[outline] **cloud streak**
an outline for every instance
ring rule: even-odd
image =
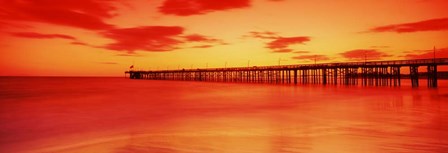
[[[200,45],[191,47],[192,48],[210,48],[214,46],[211,45]]]
[[[385,57],[391,57],[391,55],[386,54],[388,53],[383,52],[373,49],[358,49],[354,50],[346,51],[342,53],[339,54],[341,55],[345,58],[349,60],[352,60],[359,61],[367,59],[370,60],[379,60],[384,58]]]
[[[433,19],[415,22],[398,24],[390,25],[375,27],[370,29],[369,32],[386,32],[407,33],[413,32],[428,31],[435,31],[448,30],[448,18],[439,18],[437,19]]]
[[[324,55],[301,55],[299,56],[295,56],[291,58],[293,59],[300,60],[304,60],[309,62],[312,61],[326,61],[331,59],[328,56]]]
[[[268,43],[266,47],[271,49],[275,51],[275,50],[279,50],[286,49],[288,46],[296,44],[303,44],[308,41],[310,41],[310,39],[309,37],[305,37],[301,36],[299,37],[281,37],[277,38],[274,40]]]
[[[250,0],[216,0],[218,1],[210,0],[165,0],[162,5],[158,8],[160,13],[166,14],[169,15],[186,16],[204,14],[217,11],[221,11],[235,9],[246,8],[250,6]]]
[[[299,44],[303,44],[311,40],[310,37],[306,36],[287,37],[279,36],[277,33],[268,31],[263,32],[259,32],[253,31],[248,33],[250,34],[245,36],[245,37],[249,37],[263,39],[269,40],[271,41],[266,43],[266,48],[270,49],[275,53],[286,53],[293,52],[293,49],[290,49],[289,46]]]
[[[217,39],[202,35],[198,34],[190,34],[192,35],[187,35],[182,37],[186,40],[184,41],[190,42],[194,42],[211,43],[222,43],[222,40]]]
[[[9,34],[15,37],[18,37],[32,39],[60,39],[71,40],[70,44],[72,45],[85,46],[91,47],[98,48],[98,47],[88,44],[78,40],[77,38],[69,35],[61,34],[47,34],[32,32],[10,32]]]
[[[311,53],[308,51],[295,51],[292,53],[300,54]]]
[[[434,58],[434,50],[416,50],[415,51],[411,51],[407,54],[403,56],[407,59],[427,59]],[[436,58],[448,58],[448,48],[439,48],[441,49],[436,49],[435,54]]]
[[[44,34],[32,32],[14,32],[9,34],[13,35],[11,36],[27,38],[38,39],[61,39],[76,40],[76,38],[72,36],[61,34]]]

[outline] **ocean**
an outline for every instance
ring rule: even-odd
[[[439,80],[440,87],[435,89],[427,88],[423,82],[419,88],[413,88],[405,84],[400,87],[379,87],[316,85],[289,85],[234,83],[145,80],[133,80],[125,78],[103,77],[0,77],[0,152],[5,153],[183,153],[370,153],[439,153],[448,152],[448,80]]]

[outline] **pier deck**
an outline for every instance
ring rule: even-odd
[[[188,69],[168,70],[146,71],[133,71],[135,70],[126,71],[125,74],[129,74],[129,78],[134,79],[169,80],[202,81],[231,82],[271,83],[318,84],[334,84],[355,85],[360,84],[368,86],[401,86],[402,75],[401,68],[408,68],[412,86],[419,87],[419,67],[426,67],[427,79],[427,87],[437,87],[437,67],[443,65],[448,65],[448,58],[436,58],[434,59],[399,60],[387,61],[348,62],[342,63],[330,63],[308,64],[268,66],[237,67],[221,68],[206,68]]]

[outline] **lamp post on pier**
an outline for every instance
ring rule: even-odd
[[[433,61],[435,64],[436,54],[436,52],[435,54],[436,50],[435,45],[433,48]]]

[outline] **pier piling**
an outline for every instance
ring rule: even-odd
[[[394,61],[381,61],[359,62],[335,63],[308,64],[298,65],[261,66],[224,68],[217,68],[170,70],[146,71],[126,71],[125,74],[129,74],[130,79],[170,80],[195,81],[233,82],[258,83],[265,83],[288,84],[294,83],[295,84],[329,84],[356,85],[361,81],[360,85],[367,86],[401,86],[402,74],[401,68],[405,67],[409,67],[409,76],[412,87],[419,87],[419,81],[419,67],[426,66],[427,86],[433,88],[438,87],[437,67],[443,65],[448,65],[448,58],[438,58],[436,59],[398,60]]]

